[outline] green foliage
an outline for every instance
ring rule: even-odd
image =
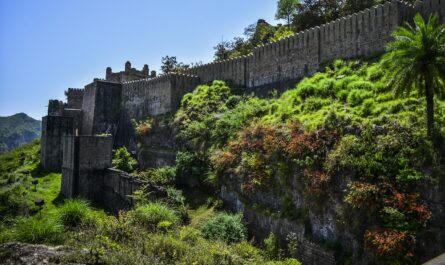
[[[122,148],[117,149],[114,155],[112,163],[113,163],[113,166],[120,170],[130,173],[134,170],[134,168],[137,164],[137,162],[131,155],[127,150],[125,147],[120,147]]]
[[[275,42],[281,40],[281,39],[293,36],[296,33],[294,32],[288,28],[284,27],[280,27],[275,33],[273,37],[271,38],[271,42]]]
[[[264,244],[265,248],[266,256],[271,260],[279,258],[280,254],[280,250],[278,241],[276,237],[273,233],[270,233],[268,237],[264,240]]]
[[[69,200],[66,200],[62,206],[57,209],[57,214],[60,221],[66,228],[74,228],[86,223],[87,220],[91,211],[90,205],[87,201],[79,199],[73,199]]]
[[[347,98],[347,102],[352,106],[354,107],[359,105],[362,104],[365,99],[370,98],[372,97],[372,93],[368,91],[364,91],[357,89],[351,90]]]
[[[409,95],[413,89],[418,91],[420,95],[425,95],[427,110],[427,125],[429,137],[433,137],[434,125],[434,96],[445,93],[445,73],[443,69],[445,68],[445,50],[443,47],[445,44],[445,24],[440,24],[438,14],[430,15],[428,21],[424,21],[423,17],[418,13],[414,18],[414,26],[407,23],[404,27],[397,28],[392,35],[395,40],[389,43],[387,47],[388,52],[383,57],[382,62],[389,80],[389,84],[397,95],[405,94]]]
[[[176,173],[178,178],[182,180],[189,179],[195,179],[201,182],[204,180],[207,173],[209,169],[208,161],[207,161],[205,156],[199,156],[197,153],[188,151],[177,152],[176,161]]]
[[[384,226],[390,228],[395,228],[399,230],[406,230],[408,227],[408,223],[406,219],[404,214],[397,209],[390,207],[384,207],[382,211],[382,215],[383,223]]]
[[[159,168],[154,168],[146,170],[147,171],[138,172],[137,175],[141,179],[149,181],[161,186],[171,186],[175,185],[176,181],[176,168],[172,167],[163,167]]]
[[[169,222],[173,226],[179,223],[179,218],[176,212],[164,204],[160,203],[148,203],[146,204],[139,205],[133,210],[134,221],[137,223],[142,225],[147,228],[151,230],[155,230],[161,222]]]
[[[300,1],[296,0],[279,0],[275,17],[277,19],[285,19],[287,20],[287,24],[290,24],[292,15],[296,13],[300,5]]]
[[[163,74],[177,73],[182,73],[187,70],[190,66],[189,64],[181,63],[183,62],[178,62],[176,56],[171,56],[165,55],[167,56],[162,57],[161,68],[161,70]]]
[[[246,228],[242,221],[242,215],[233,215],[225,213],[219,213],[214,217],[205,222],[201,228],[202,231],[205,238],[213,240],[220,240],[227,243],[234,243],[242,241],[246,239],[247,233]]]
[[[22,185],[16,184],[6,189],[0,189],[0,214],[2,217],[19,215],[24,214],[30,211],[33,207],[30,201],[25,198],[28,192]]]
[[[296,259],[292,258],[288,258],[280,261],[270,261],[265,264],[268,265],[300,265],[303,264]]]
[[[40,218],[40,216],[33,217],[25,218],[18,219],[16,224],[12,227],[10,236],[9,240],[18,242],[31,243],[33,244],[40,243],[57,244],[63,242],[63,226],[58,222],[56,218]]]
[[[40,145],[38,140],[22,146],[14,150],[0,154],[0,222],[8,222],[8,219],[13,218],[17,216],[35,214],[39,209],[34,206],[34,199],[39,198],[44,199],[45,203],[42,211],[46,212],[54,208],[60,190],[61,178],[60,174],[46,172],[41,169],[39,158]],[[36,185],[32,185],[32,181],[37,181]]]
[[[0,169],[2,185],[1,191],[14,194],[2,197],[1,209],[8,213],[8,218],[2,218],[0,225],[0,242],[25,242],[35,244],[63,244],[75,252],[60,258],[59,263],[97,264],[244,264],[266,264],[262,251],[245,241],[228,244],[222,241],[206,240],[198,228],[215,215],[215,208],[203,206],[191,214],[190,226],[179,226],[185,205],[182,192],[172,187],[167,188],[168,197],[166,201],[172,208],[160,203],[142,203],[129,212],[121,212],[115,216],[100,212],[89,207],[89,203],[82,200],[73,200],[61,201],[58,197],[60,190],[60,174],[48,174],[39,170],[38,157],[39,146],[37,143],[0,155]],[[230,221],[222,225],[227,228],[224,232],[228,239],[238,241],[245,238],[245,228],[240,225],[240,217]],[[15,199],[31,204],[33,198],[44,198],[45,204],[42,210],[24,208],[17,211],[10,208],[20,204],[14,203]],[[162,175],[161,180],[171,180],[172,169],[168,168],[156,173]],[[37,188],[30,184],[31,174],[38,177]],[[16,217],[23,214],[32,214],[28,217]]]

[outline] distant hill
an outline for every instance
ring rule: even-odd
[[[19,113],[14,115],[6,117],[0,117],[0,152],[4,152],[15,148],[23,144],[30,142],[36,138],[40,137],[41,131],[41,121],[36,120],[30,117],[24,113]]]

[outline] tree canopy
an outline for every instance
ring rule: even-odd
[[[388,51],[383,58],[383,64],[387,69],[386,73],[390,78],[390,84],[397,95],[408,94],[414,89],[418,91],[420,95],[425,95],[427,108],[427,125],[429,137],[432,137],[434,128],[434,95],[440,93],[444,94],[445,76],[445,24],[440,25],[438,15],[431,15],[426,22],[419,13],[414,17],[414,26],[407,23],[404,27],[400,27],[393,32],[394,41],[388,44]]]

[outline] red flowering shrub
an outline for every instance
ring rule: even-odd
[[[308,135],[304,133],[304,132],[301,127],[299,122],[292,122],[290,125],[290,138],[289,142],[286,147],[286,150],[289,154],[297,157],[302,156],[311,151],[316,147],[313,144],[310,140]]]
[[[404,213],[416,221],[418,221],[421,225],[425,225],[432,216],[432,214],[429,210],[426,204],[422,202],[419,194],[413,193],[409,194],[398,192],[394,192],[393,196],[390,197],[385,200],[386,205],[397,209]]]
[[[307,170],[309,169],[305,170],[303,176],[304,176],[305,184],[306,187],[305,190],[306,195],[318,197],[326,194],[327,190],[327,185],[330,180],[330,176],[324,172],[323,171],[311,170]]]
[[[212,158],[213,165],[214,165],[217,170],[222,171],[223,171],[229,168],[234,165],[237,160],[237,156],[232,152],[228,151],[219,151],[221,152],[217,152]]]
[[[389,229],[377,229],[373,230],[366,230],[364,237],[365,248],[369,251],[381,257],[388,258],[388,257],[395,258],[400,257],[409,258],[413,256],[414,246],[414,239],[408,232],[400,231]]]
[[[261,124],[257,124],[246,128],[239,132],[237,140],[230,143],[226,152],[219,152],[214,159],[214,165],[217,170],[226,170],[230,169],[243,177],[243,190],[250,191],[266,183],[280,170],[279,165],[286,164],[292,159],[299,159],[303,161],[313,161],[309,164],[305,165],[306,170],[303,176],[303,180],[308,195],[319,196],[325,194],[330,177],[324,172],[319,170],[326,156],[327,151],[338,141],[338,135],[334,132],[323,130],[311,133],[305,133],[298,122],[293,122],[288,126],[280,125],[276,126]]]

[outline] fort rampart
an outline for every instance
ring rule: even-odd
[[[287,38],[255,48],[251,55],[211,63],[188,69],[185,74],[168,74],[157,77],[155,72],[150,73],[147,64],[140,70],[131,67],[131,62],[126,62],[124,71],[114,73],[111,68],[107,68],[105,80],[96,79],[82,89],[67,89],[67,103],[57,100],[50,100],[48,107],[48,116],[43,118],[42,135],[42,162],[45,168],[60,169],[67,153],[63,151],[63,146],[73,144],[64,140],[66,136],[91,136],[109,133],[112,137],[112,147],[125,146],[136,152],[135,135],[131,120],[140,121],[148,117],[173,112],[179,107],[183,95],[191,91],[199,84],[205,84],[215,80],[225,80],[236,86],[242,87],[247,91],[268,91],[275,88],[284,88],[288,85],[319,70],[325,62],[335,59],[345,59],[363,56],[368,56],[385,51],[385,46],[391,39],[391,33],[395,28],[412,19],[415,13],[419,12],[425,16],[435,12],[439,14],[442,22],[445,22],[445,0],[433,0],[417,1],[413,6],[398,0],[389,2],[296,34]],[[94,152],[89,155],[95,156],[99,159],[101,152]],[[83,137],[79,139],[81,147]],[[147,157],[153,157],[153,152]]]
[[[391,32],[406,21],[411,21],[415,13],[419,12],[425,16],[435,12],[439,14],[442,22],[445,22],[445,0],[433,0],[417,1],[413,6],[398,0],[389,2],[296,34],[287,38],[255,48],[251,55],[211,63],[188,69],[185,74],[169,74],[156,77],[154,70],[150,74],[147,64],[140,70],[133,69],[130,62],[126,62],[124,71],[114,73],[110,67],[106,71],[106,79],[96,79],[82,89],[68,89],[66,93],[67,101],[49,100],[48,113],[42,121],[41,159],[44,169],[62,170],[62,194],[69,198],[80,196],[101,203],[112,211],[130,208],[134,202],[130,195],[136,190],[147,184],[111,168],[112,148],[124,145],[132,151],[139,151],[139,158],[146,161],[139,161],[142,166],[162,166],[174,163],[175,152],[168,140],[173,133],[162,129],[158,132],[162,137],[141,143],[155,148],[138,150],[132,122],[144,120],[151,116],[172,113],[177,110],[184,94],[192,91],[197,85],[209,83],[214,80],[224,80],[249,92],[261,94],[272,89],[284,90],[302,78],[318,71],[326,62],[336,59],[345,59],[370,55],[383,52],[387,43],[392,39]],[[309,264],[334,264],[334,257],[332,253],[302,239],[299,257]],[[298,227],[293,227],[290,223],[259,216],[245,208],[247,218],[260,230],[265,226],[264,237],[272,230],[278,234],[287,229],[298,231]],[[152,187],[152,196],[165,196],[165,191]],[[222,198],[229,202],[231,196],[222,194]]]

